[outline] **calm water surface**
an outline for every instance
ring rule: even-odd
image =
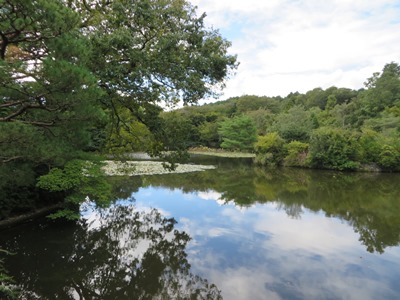
[[[219,165],[217,169],[199,173],[123,178],[111,178],[117,200],[110,208],[99,210],[87,202],[82,208],[82,220],[75,224],[55,223],[43,220],[0,232],[0,246],[16,254],[6,259],[6,266],[15,280],[22,288],[24,299],[400,299],[400,174],[355,174],[291,169],[277,170],[264,170],[255,168],[245,161],[204,158],[203,162]]]

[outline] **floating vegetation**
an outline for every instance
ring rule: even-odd
[[[163,162],[149,161],[128,161],[124,162],[116,161],[109,161],[104,161],[105,165],[103,169],[107,175],[112,176],[125,176],[148,175],[163,174],[182,173],[195,172],[207,170],[211,169],[215,169],[215,166],[209,165],[182,164],[176,164],[176,168],[172,171],[164,167]]]

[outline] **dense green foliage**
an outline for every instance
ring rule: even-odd
[[[218,31],[204,27],[205,14],[197,17],[195,7],[183,0],[114,0],[108,1],[82,0],[0,0],[0,217],[13,213],[17,207],[33,208],[38,205],[36,199],[29,203],[21,203],[21,199],[41,198],[46,192],[61,189],[68,194],[76,192],[76,185],[59,186],[59,180],[71,180],[79,175],[71,175],[68,168],[74,160],[92,160],[88,152],[99,151],[115,153],[144,150],[152,154],[159,154],[162,150],[184,147],[171,141],[171,132],[160,117],[161,105],[172,105],[178,101],[194,103],[205,97],[218,95],[232,69],[236,68],[236,57],[226,54],[230,43],[221,37]],[[53,203],[63,199],[62,191],[56,191],[62,197],[51,196]],[[47,183],[35,186],[40,176],[45,176]],[[99,195],[96,200],[103,201]],[[81,172],[77,167],[74,172]]]
[[[357,139],[350,131],[339,128],[320,127],[313,132],[310,142],[310,153],[309,158],[311,167],[319,168],[343,170],[348,169],[356,169],[358,165],[357,161],[359,161],[358,156],[359,152],[357,148],[358,144]]]
[[[101,170],[101,164],[97,163],[79,160],[71,160],[65,165],[63,169],[55,168],[51,169],[49,173],[41,176],[38,180],[37,186],[42,189],[52,192],[62,193],[63,198],[65,202],[65,209],[51,215],[52,218],[62,217],[69,219],[75,219],[79,218],[78,210],[79,212],[79,206],[83,201],[82,199],[88,200],[92,199],[96,201],[97,205],[102,206],[108,204],[111,199],[111,188],[106,181]]]
[[[276,166],[281,164],[285,155],[284,150],[284,141],[277,132],[267,133],[265,136],[259,136],[257,142],[254,147],[257,154],[256,159],[256,163],[263,165]]]
[[[299,167],[303,167],[306,166],[306,160],[309,146],[307,143],[303,143],[298,141],[293,141],[285,145],[287,154],[284,159],[284,165],[289,166]]]
[[[256,128],[252,119],[244,115],[236,117],[221,122],[220,127],[218,132],[220,135],[222,140],[221,147],[226,149],[235,150],[251,150],[257,138],[256,133]]]
[[[221,142],[223,138],[222,132],[214,129],[239,117],[247,117],[253,120],[259,137],[254,149],[257,154],[256,163],[274,166],[280,165],[341,170],[369,170],[400,171],[400,66],[394,62],[386,65],[381,73],[375,73],[365,82],[365,88],[357,91],[345,88],[331,87],[325,90],[317,88],[303,94],[291,93],[285,97],[273,97],[243,96],[201,106],[183,108],[178,111],[191,125],[192,138],[186,143],[211,147],[225,147]],[[216,118],[209,122],[206,117],[199,124],[192,121],[200,115],[207,116],[214,113]],[[243,140],[241,145],[236,145],[235,149],[251,149],[251,143]],[[218,133],[220,143],[216,142]]]

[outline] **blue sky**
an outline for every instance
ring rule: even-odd
[[[233,43],[229,53],[237,54],[240,65],[235,75],[228,81],[221,100],[247,94],[265,96],[285,96],[291,92],[306,92],[316,87],[326,88],[333,86],[357,89],[362,88],[365,81],[375,72],[381,71],[385,64],[394,61],[400,63],[400,0],[331,0],[325,1],[313,0],[189,0],[198,7],[198,13],[207,12],[206,25],[220,30],[221,35]]]

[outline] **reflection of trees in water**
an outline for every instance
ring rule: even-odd
[[[318,212],[322,210],[329,217],[336,217],[347,221],[360,236],[360,242],[365,245],[368,251],[382,253],[386,247],[400,245],[400,220],[398,216],[400,212],[400,189],[398,185],[399,174],[376,174],[342,173],[327,171],[312,171],[288,169],[284,171],[259,171],[256,181],[256,187],[262,187],[255,192],[262,198],[264,189],[269,191],[266,198],[273,199],[279,199],[279,205],[283,206],[286,212],[293,217],[298,216],[299,206]]]
[[[169,299],[176,298],[189,299],[200,295],[204,298],[217,298],[219,291],[214,285],[208,285],[207,281],[190,273],[190,269],[185,248],[190,238],[186,233],[174,230],[175,220],[164,218],[156,209],[149,212],[135,212],[133,206],[115,206],[103,212],[99,224],[95,224],[95,228],[76,234],[75,251],[72,261],[74,265],[86,267],[78,278],[82,278],[79,284],[74,284],[73,289],[80,294],[85,294],[92,299],[96,296],[100,299],[107,297],[118,299]]]
[[[264,169],[243,165],[236,167],[232,165],[226,165],[214,170],[205,172],[182,175],[170,175],[163,177],[156,176],[147,178],[146,185],[180,188],[185,192],[193,192],[213,190],[221,194],[221,200],[228,202],[232,201],[239,206],[244,207],[259,203],[274,202],[291,217],[300,218],[304,208],[317,212],[323,210],[328,217],[336,217],[347,221],[360,235],[360,240],[370,252],[383,252],[386,247],[398,245],[400,241],[400,201],[399,174],[344,173],[328,171],[320,171],[288,168],[280,169]]]
[[[175,219],[165,219],[158,211],[139,212],[132,206],[114,206],[101,212],[101,218],[94,218],[90,224],[83,224],[77,227],[67,244],[61,236],[56,241],[48,237],[46,249],[50,247],[48,253],[57,253],[54,259],[45,255],[36,257],[39,268],[31,270],[33,262],[29,262],[27,266],[22,266],[21,270],[30,269],[16,276],[17,281],[22,283],[24,291],[33,291],[43,299],[159,299],[221,299],[220,292],[214,284],[210,284],[204,279],[191,273],[185,249],[190,237],[186,233],[174,229]],[[18,249],[19,251],[36,253],[40,252],[27,242],[26,249]],[[33,292],[25,292],[28,297],[35,299]],[[62,249],[66,244],[73,245],[66,249]],[[19,248],[25,242],[18,241]]]
[[[277,207],[277,209],[284,210],[287,214],[289,216],[294,219],[300,219],[303,212],[303,206],[299,204],[292,204],[288,205],[283,202],[278,202]]]
[[[112,187],[112,198],[115,199],[126,199],[131,197],[132,193],[137,192],[139,188],[143,183],[142,182],[142,178],[138,176],[110,176],[107,180]]]

